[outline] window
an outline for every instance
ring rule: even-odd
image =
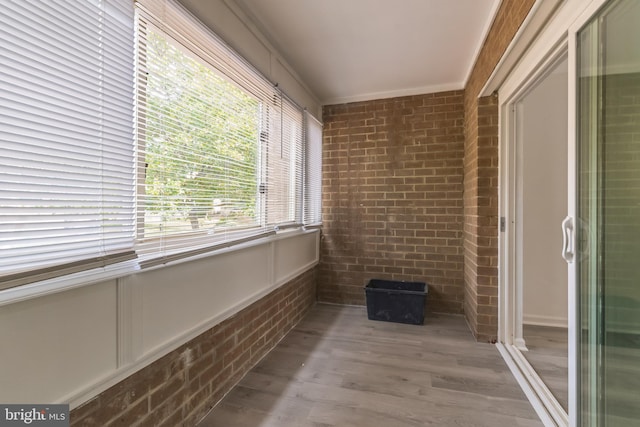
[[[321,213],[321,194],[322,184],[321,180],[322,170],[322,124],[318,121],[310,114],[306,112],[305,117],[306,128],[305,161],[304,206],[304,225],[320,225],[322,220]]]
[[[132,245],[135,228],[134,214],[133,71],[134,36],[133,27],[133,7],[130,3],[111,0],[95,0],[60,4],[35,0],[25,0],[18,2],[4,2],[0,10],[0,150],[0,289],[86,269],[100,267],[134,257]]]
[[[173,1],[141,0],[138,4],[138,148],[138,249],[150,263],[161,263],[218,245],[272,233],[275,227],[300,226],[303,214],[304,120],[303,111],[177,4]]]
[[[181,237],[184,244],[202,235],[211,235],[227,229],[257,227],[261,225],[258,209],[261,114],[262,109],[259,101],[174,44],[158,30],[150,29],[145,33],[144,82],[141,86],[139,106],[140,115],[139,150],[142,182],[139,190],[139,241],[144,242]]]
[[[142,268],[268,235],[281,228],[318,222],[319,209],[319,142],[308,150],[307,137],[319,138],[317,121],[311,128],[303,110],[173,0],[138,0],[135,4],[128,0],[88,0],[71,4],[26,0],[8,3],[0,9],[0,249],[0,290],[81,271],[112,268]]]
[[[281,226],[301,224],[302,202],[303,154],[302,150],[303,134],[303,112],[284,96],[280,96],[277,102],[271,109],[271,122],[266,130],[268,137],[264,143],[265,176],[262,178],[265,183],[265,220],[268,225],[277,225]]]

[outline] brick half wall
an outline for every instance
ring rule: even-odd
[[[316,301],[316,267],[306,272],[197,337],[142,369],[71,412],[71,426],[98,426],[102,427],[119,426],[195,426],[218,401],[303,318]]]

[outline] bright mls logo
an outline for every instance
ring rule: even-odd
[[[64,404],[54,405],[20,405],[16,404],[4,405],[0,405],[0,427],[11,426],[28,426],[51,427],[69,427],[69,405]]]

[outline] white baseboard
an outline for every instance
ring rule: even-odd
[[[541,326],[568,328],[568,319],[565,317],[559,317],[538,315],[524,314],[523,317],[523,324]]]

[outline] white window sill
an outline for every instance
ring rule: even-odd
[[[0,307],[11,304],[31,299],[74,289],[124,277],[140,271],[140,259],[137,259],[96,269],[76,273],[11,288],[0,291]],[[301,234],[317,232],[317,230],[293,229],[286,229],[278,232],[274,235],[231,246],[164,264],[148,268],[143,271],[169,267],[179,263],[190,262],[195,260],[232,252],[259,245],[267,244],[278,240],[296,236]]]

